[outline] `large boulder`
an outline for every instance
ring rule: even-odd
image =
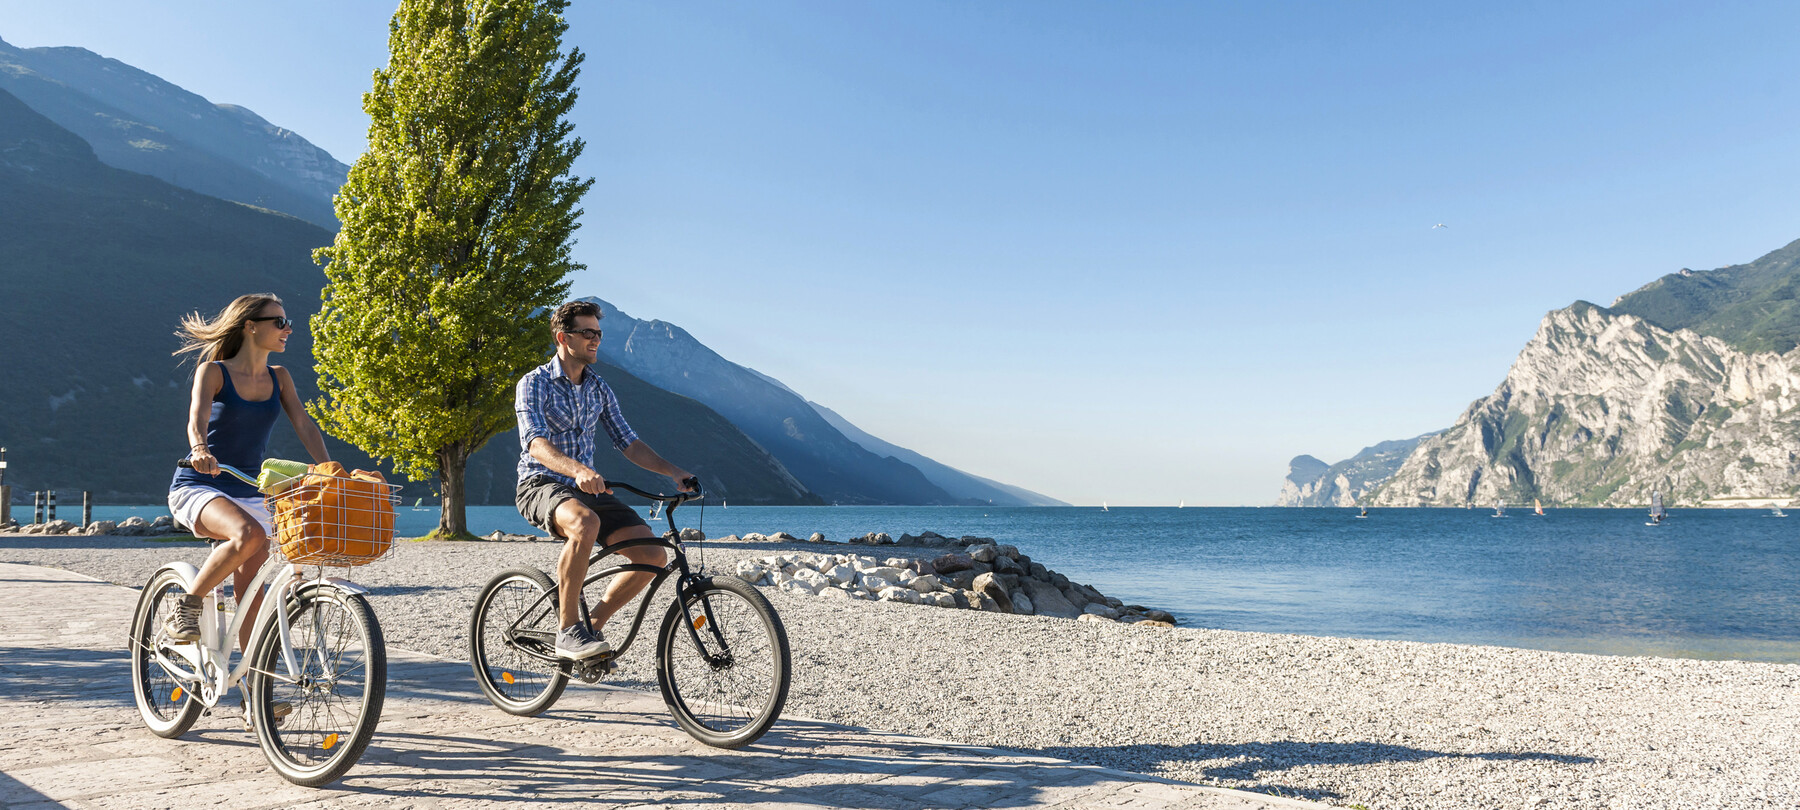
[[[887,587],[899,587],[899,581],[897,577],[881,574],[874,571],[867,571],[859,574],[856,581],[857,585],[872,592],[879,592]]]
[[[76,529],[76,525],[71,522],[66,520],[58,519],[44,524],[43,534],[67,534]]]
[[[976,576],[971,588],[996,603],[1000,612],[1009,613],[1015,612],[1009,595],[1006,589],[992,573]]]
[[[172,516],[166,515],[156,517],[150,524],[149,528],[150,534],[163,534],[174,533],[179,531]]]
[[[817,595],[822,598],[849,601],[854,598],[850,592],[836,587],[822,589]]]
[[[1096,615],[1108,620],[1116,620],[1119,616],[1119,611],[1103,603],[1096,602],[1086,605],[1082,612],[1086,615]]]
[[[999,574],[1003,574],[1017,576],[1026,574],[1026,569],[1020,567],[1016,561],[1004,556],[999,556],[994,561],[994,571]]]
[[[753,560],[746,559],[739,561],[734,570],[736,576],[753,584],[762,584],[768,576],[767,570]]]
[[[839,563],[822,572],[832,582],[837,585],[846,585],[854,583],[857,577],[857,572],[850,565]]]
[[[997,545],[997,553],[1002,556],[1011,560],[1017,562],[1020,556],[1020,553],[1016,546],[1007,544]]]
[[[966,552],[976,563],[992,563],[999,555],[998,548],[991,544],[978,544],[967,547]]]
[[[819,543],[826,542],[826,538],[824,534],[820,532],[814,532],[808,537],[808,542],[815,543]]]
[[[788,543],[796,543],[800,542],[798,538],[784,531],[780,531],[768,536],[768,538],[771,542]]]
[[[1177,623],[1175,617],[1171,614],[1165,611],[1152,609],[1145,612],[1147,620],[1167,623],[1172,626]]]
[[[116,527],[116,522],[102,520],[100,521],[95,521],[87,526],[83,531],[86,535],[107,535],[112,533]]]
[[[789,578],[780,582],[779,588],[782,592],[813,596],[818,593],[818,589],[810,584],[797,578]]]
[[[920,604],[922,600],[919,593],[907,588],[896,586],[891,586],[878,590],[877,595],[880,601],[893,601],[911,604]]]
[[[952,594],[941,591],[925,593],[921,593],[921,600],[923,604],[941,607],[959,607],[957,600]]]
[[[706,539],[703,530],[690,527],[681,529],[679,536],[682,543],[697,543],[702,542]]]
[[[969,590],[973,588],[973,583],[975,579],[979,574],[975,571],[971,569],[966,569],[955,572],[949,575],[948,580],[953,586],[959,589]]]
[[[915,577],[905,583],[908,587],[923,593],[937,592],[943,590],[943,584],[936,575],[924,574]]]
[[[1009,597],[1015,613],[1022,615],[1033,615],[1035,612],[1034,606],[1029,598],[1023,591],[1017,590],[1009,591]]]
[[[1060,591],[1047,583],[1033,579],[1023,579],[1021,583],[1022,589],[1032,600],[1037,614],[1071,619],[1081,615],[1081,610],[1070,603]]]
[[[805,568],[794,574],[794,579],[806,583],[816,594],[820,589],[833,587],[832,581],[816,570]]]
[[[950,574],[971,569],[975,562],[968,554],[955,553],[947,553],[930,561],[936,573],[943,574]]]
[[[1075,618],[1079,622],[1102,622],[1111,624],[1115,622],[1108,618],[1097,614],[1085,613]]]

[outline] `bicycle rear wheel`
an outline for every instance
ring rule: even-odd
[[[255,667],[246,684],[253,727],[269,762],[282,777],[296,784],[316,787],[339,779],[361,756],[378,724],[385,696],[386,666],[384,639],[372,609],[362,596],[329,587],[308,589],[282,606],[287,612],[298,681],[289,682],[277,624],[268,622],[256,640]]]
[[[702,743],[723,748],[738,748],[754,742],[772,726],[784,705],[790,682],[789,647],[784,627],[769,602],[749,584],[734,576],[701,579],[669,608],[660,628],[657,648],[658,678],[663,698],[682,728]]]
[[[205,707],[190,692],[190,686],[171,676],[156,660],[156,651],[162,626],[179,598],[186,594],[185,584],[173,570],[163,569],[155,573],[142,591],[133,618],[128,639],[134,699],[140,714],[151,731],[160,737],[176,738],[188,731],[197,720]]]
[[[478,684],[491,703],[510,714],[532,717],[553,706],[568,684],[570,665],[565,662],[553,664],[520,651],[523,646],[553,656],[558,626],[555,587],[546,573],[534,568],[516,568],[498,574],[479,592],[469,625],[470,660]]]

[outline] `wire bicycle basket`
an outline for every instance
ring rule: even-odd
[[[334,463],[316,467],[277,492],[267,496],[266,501],[275,523],[274,545],[291,564],[339,567],[354,567],[377,561],[392,551],[399,485],[386,483],[377,473],[336,474],[343,469]]]

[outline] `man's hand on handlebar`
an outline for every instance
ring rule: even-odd
[[[574,476],[575,482],[578,489],[589,494],[610,493],[610,488],[605,479],[598,473],[590,468],[585,468]]]
[[[698,479],[686,471],[677,467],[669,477],[677,484],[679,491],[692,493],[698,491]]]

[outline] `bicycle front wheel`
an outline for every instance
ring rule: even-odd
[[[663,697],[681,727],[697,740],[715,747],[738,748],[756,741],[773,725],[784,705],[790,682],[789,648],[784,628],[770,603],[751,585],[733,576],[702,579],[669,607],[659,632],[657,651],[659,683]]]
[[[317,787],[338,779],[360,758],[378,724],[385,696],[386,666],[384,639],[372,609],[361,595],[319,586],[285,602],[296,673],[288,671],[276,622],[267,623],[257,638],[254,669],[245,687],[255,733],[270,763],[283,778],[300,785]]]
[[[562,694],[569,680],[569,663],[554,664],[521,651],[525,647],[542,654],[553,655],[558,626],[555,587],[546,573],[534,568],[516,568],[498,574],[479,592],[469,626],[470,661],[478,684],[493,705],[513,715],[534,716],[548,709]]]
[[[176,738],[188,731],[205,708],[190,691],[192,686],[173,677],[156,659],[158,647],[172,647],[160,637],[162,625],[186,591],[183,581],[173,570],[163,569],[154,574],[141,593],[128,638],[134,699],[142,717],[152,733],[165,738]],[[171,650],[166,655],[176,657]]]

